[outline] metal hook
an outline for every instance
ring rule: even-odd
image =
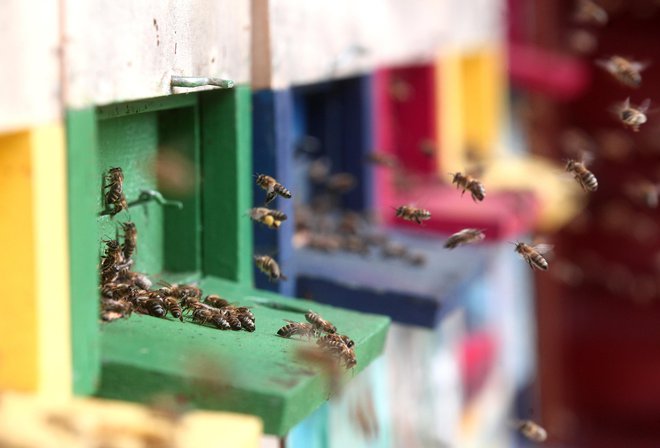
[[[173,76],[171,78],[171,87],[181,87],[190,88],[208,86],[213,86],[225,89],[235,87],[235,82],[232,80],[209,77],[195,77]]]
[[[156,202],[162,206],[173,206],[182,209],[184,204],[180,201],[174,201],[165,199],[161,193],[156,190],[142,190],[137,200],[128,203],[129,207],[152,201]]]

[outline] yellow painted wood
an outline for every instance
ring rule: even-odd
[[[93,399],[77,399],[56,403],[42,396],[13,393],[0,394],[0,445],[30,448],[53,446],[71,447],[106,446],[146,446],[149,440],[153,446],[166,446],[157,442],[164,440],[171,448],[186,447],[204,448],[224,446],[240,448],[259,448],[262,431],[261,420],[253,416],[226,413],[193,411],[184,414],[178,418],[171,414],[155,413],[153,408],[116,401]]]
[[[51,398],[66,397],[71,393],[71,360],[67,233],[65,149],[63,128],[59,123],[10,134],[0,135],[0,199],[3,205],[3,212],[0,216],[0,239],[5,255],[0,258],[0,270],[3,274],[3,294],[0,298],[0,307],[4,310],[0,315],[0,388],[43,393]]]
[[[468,150],[473,151],[482,159],[489,159],[498,145],[504,117],[507,86],[504,70],[504,52],[500,46],[493,46],[466,53],[448,53],[439,58],[437,101],[439,107],[438,126],[442,147],[438,154],[439,174],[444,175],[448,172],[464,170],[467,161],[466,156]]]

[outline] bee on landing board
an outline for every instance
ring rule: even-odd
[[[293,336],[298,335],[306,337],[308,339],[315,337],[318,333],[314,325],[310,323],[299,322],[295,322],[290,320],[285,319],[286,325],[280,328],[277,333],[280,337],[286,338],[290,338]]]
[[[512,424],[521,434],[531,441],[536,442],[544,442],[547,438],[547,434],[546,430],[539,425],[534,422],[530,420],[520,420],[518,421],[513,421]]]
[[[265,204],[268,204],[274,200],[277,195],[281,196],[288,199],[292,197],[291,192],[282,185],[274,178],[270,176],[262,174],[258,174],[256,178],[256,184],[266,191],[267,193],[265,201]]]
[[[620,56],[613,56],[608,59],[602,60],[597,60],[596,64],[608,72],[618,81],[622,84],[629,87],[636,88],[640,87],[642,80],[641,71],[645,69],[649,64],[629,60]]]
[[[650,99],[645,99],[639,106],[635,107],[630,104],[630,98],[627,98],[622,105],[618,106],[618,117],[625,127],[631,128],[633,132],[638,132],[641,125],[647,122],[647,118],[646,113],[650,106]]]
[[[171,296],[165,296],[163,300],[164,307],[166,311],[170,313],[174,318],[178,318],[183,323],[183,314],[182,309],[178,301],[175,297]]]
[[[466,190],[469,191],[474,202],[480,202],[484,200],[486,194],[485,189],[482,183],[472,176],[466,173],[465,175],[459,172],[455,173],[449,173],[452,177],[452,184],[456,184],[456,187],[462,189],[462,196]]]
[[[204,303],[210,306],[217,308],[223,308],[229,306],[229,302],[225,299],[216,294],[210,294],[209,296],[208,294],[204,300]]]
[[[402,205],[395,209],[396,217],[401,218],[407,221],[413,221],[418,224],[422,224],[422,222],[431,218],[431,214],[428,210],[411,206],[412,205]]]
[[[542,256],[552,250],[552,245],[544,244],[539,244],[532,246],[522,242],[515,242],[515,251],[529,264],[532,269],[539,269],[544,271],[548,270],[548,261]]]
[[[287,280],[287,278],[281,271],[279,266],[275,260],[271,257],[266,255],[255,255],[254,258],[255,264],[259,270],[268,276],[270,281]]]
[[[306,320],[316,328],[319,332],[323,332],[332,334],[337,332],[336,327],[330,322],[322,318],[321,315],[310,310],[305,314]]]
[[[605,25],[608,21],[608,15],[607,11],[593,1],[591,0],[578,0],[576,9],[574,15],[574,20],[580,23],[584,24]]]
[[[444,247],[448,249],[453,249],[461,245],[475,243],[483,240],[485,237],[483,230],[477,229],[468,228],[460,231],[450,236],[445,243]]]
[[[598,186],[598,182],[594,174],[586,168],[586,162],[584,161],[579,162],[572,159],[568,159],[566,165],[565,170],[573,175],[575,179],[583,190],[586,192],[592,192],[597,190]]]
[[[128,207],[125,196],[123,192],[123,185],[124,177],[122,169],[119,167],[114,167],[109,169],[107,174],[105,177],[105,183],[103,190],[107,190],[104,196],[106,209],[110,210],[110,214],[113,216],[123,210],[126,210]]]

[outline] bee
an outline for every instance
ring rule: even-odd
[[[193,309],[192,317],[194,321],[203,325],[209,321],[214,318],[215,314],[214,312],[204,307],[197,307]],[[230,328],[227,323],[228,330]]]
[[[227,331],[232,329],[232,327],[228,321],[226,320],[224,316],[219,313],[212,313],[212,315],[210,318],[212,324],[217,328],[221,330]]]
[[[365,161],[371,164],[388,168],[396,168],[398,165],[398,160],[395,156],[381,152],[371,152],[365,159]]]
[[[427,261],[427,256],[422,253],[408,253],[404,258],[410,265],[415,266],[421,266],[425,265]]]
[[[221,298],[219,295],[215,294],[210,294],[212,295],[207,295],[205,299],[204,298],[204,303],[210,306],[217,308],[223,308],[229,306],[229,302],[225,299]]]
[[[280,337],[286,338],[290,338],[293,336],[298,335],[308,337],[306,338],[310,339],[317,336],[317,330],[314,325],[309,323],[299,322],[290,321],[285,319],[286,325],[280,328],[277,333]]]
[[[584,161],[580,162],[572,159],[568,159],[565,169],[567,172],[572,173],[575,179],[584,191],[589,192],[597,191],[598,183],[594,174],[586,168]]]
[[[119,265],[124,261],[122,249],[120,244],[118,240],[105,240],[106,247],[103,260],[102,259],[101,269],[104,270],[114,268]]]
[[[445,243],[444,247],[448,249],[453,249],[461,245],[474,243],[477,242],[482,241],[485,237],[483,230],[468,228],[460,231],[450,236]]]
[[[254,319],[251,318],[246,314],[239,313],[237,316],[242,326],[246,331],[251,332],[255,331],[255,324]]]
[[[578,0],[576,9],[574,15],[574,20],[580,23],[586,24],[605,25],[608,21],[608,14],[606,10],[591,0]]]
[[[428,210],[411,206],[412,205],[402,205],[395,209],[396,213],[396,217],[401,218],[407,221],[413,221],[418,224],[422,224],[422,221],[428,220],[431,218],[431,214]]]
[[[330,322],[322,318],[321,315],[310,310],[305,314],[306,320],[314,326],[319,332],[331,333],[336,333],[336,327]]]
[[[248,318],[253,321],[256,321],[256,319],[249,307],[248,307],[242,306],[244,307],[237,307],[235,308],[236,312],[240,315],[246,316]]]
[[[654,183],[649,181],[639,181],[639,182],[628,184],[625,188],[626,193],[629,198],[649,208],[656,208],[658,207],[660,192],[660,185]]]
[[[163,300],[164,307],[173,317],[178,319],[183,322],[183,316],[182,309],[178,302],[176,298],[172,296],[166,296]]]
[[[473,201],[478,202],[483,201],[485,197],[485,189],[482,183],[470,175],[468,174],[463,175],[462,173],[458,172],[449,174],[454,177],[452,179],[452,184],[456,184],[457,188],[462,188],[462,196],[466,190],[470,191]]]
[[[129,260],[134,253],[137,247],[137,230],[135,224],[129,221],[121,224],[124,234],[124,243],[122,247],[123,251],[124,259]]]
[[[364,256],[368,255],[370,250],[368,245],[363,238],[356,235],[347,235],[341,242],[341,248],[347,252],[359,254]]]
[[[408,254],[408,248],[401,244],[389,242],[382,247],[381,251],[381,255],[385,258],[405,258]]]
[[[258,174],[256,180],[256,184],[267,192],[265,203],[268,204],[274,200],[277,195],[281,196],[288,199],[292,197],[291,192],[282,185],[274,178],[270,176],[262,174]]]
[[[104,196],[106,208],[110,208],[112,205],[111,215],[114,215],[128,208],[125,196],[123,192],[123,185],[124,177],[122,169],[119,167],[109,168],[107,175],[105,177],[105,181],[104,190],[108,189]]]
[[[324,346],[324,349],[335,355],[343,361],[344,365],[347,369],[351,369],[357,365],[357,359],[355,353],[353,349],[348,347],[344,344],[338,344],[332,345]]]
[[[145,290],[149,290],[153,284],[151,280],[144,274],[136,272],[128,272],[125,276],[129,282],[138,287]]]
[[[326,189],[331,192],[337,194],[344,194],[350,191],[356,186],[357,182],[356,177],[349,173],[336,173],[328,178],[326,182]]]
[[[522,420],[513,422],[513,426],[522,434],[528,439],[535,442],[544,442],[547,438],[547,434],[546,430],[539,425],[534,422],[530,420]]]
[[[271,257],[266,255],[255,255],[254,258],[255,264],[259,270],[268,276],[270,281],[287,280],[287,278],[281,271],[279,266],[275,260]]]
[[[183,310],[187,312],[188,311],[193,310],[193,312],[198,309],[205,309],[210,311],[210,307],[207,305],[201,303],[198,298],[191,296],[186,296],[180,299],[180,304]]]
[[[629,60],[620,56],[613,56],[605,60],[597,60],[596,64],[607,71],[609,73],[618,81],[622,84],[629,87],[638,88],[641,84],[642,80],[641,71],[645,69],[649,64]]]
[[[125,300],[105,299],[101,301],[102,317],[108,312],[120,313],[122,317],[131,316],[133,309],[133,304]]]
[[[281,222],[287,219],[287,215],[280,211],[273,210],[263,207],[257,207],[251,209],[249,213],[250,218],[255,221],[265,225],[270,228],[280,228]]]
[[[162,299],[153,297],[154,298],[149,298],[142,303],[143,307],[149,315],[161,318],[166,316],[166,310]]]
[[[341,383],[341,370],[336,358],[329,352],[319,347],[311,345],[307,345],[298,348],[295,354],[296,360],[319,367],[323,373],[328,379],[330,394],[335,394],[339,392]]]
[[[542,255],[552,250],[552,246],[547,244],[540,244],[532,246],[522,242],[515,242],[515,251],[521,255],[523,259],[527,262],[532,269],[539,269],[545,271],[548,269],[548,263]]]
[[[638,132],[641,125],[647,122],[647,118],[646,113],[650,106],[650,99],[645,99],[637,108],[630,105],[630,98],[627,98],[619,108],[619,117],[624,126],[629,127],[635,132]]]
[[[338,250],[342,247],[342,239],[336,235],[326,235],[315,233],[309,235],[305,244],[308,248],[315,250],[328,253],[334,252]]]
[[[223,318],[229,323],[232,330],[238,331],[242,329],[242,327],[241,322],[236,314],[231,310],[226,310],[222,315]]]
[[[202,290],[194,285],[180,284],[182,285],[176,284],[170,285],[164,282],[160,282],[165,286],[164,290],[169,290],[170,294],[182,300],[188,297],[193,297],[197,299],[201,299],[202,295]]]
[[[354,345],[354,341],[349,337],[345,335],[341,335],[336,333],[332,333],[321,336],[317,339],[317,344],[324,347],[327,346],[332,346],[336,347],[344,345],[349,348],[352,348]]]

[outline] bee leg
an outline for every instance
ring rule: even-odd
[[[423,222],[418,218],[420,217],[415,217],[414,219],[417,224],[421,224]]]

